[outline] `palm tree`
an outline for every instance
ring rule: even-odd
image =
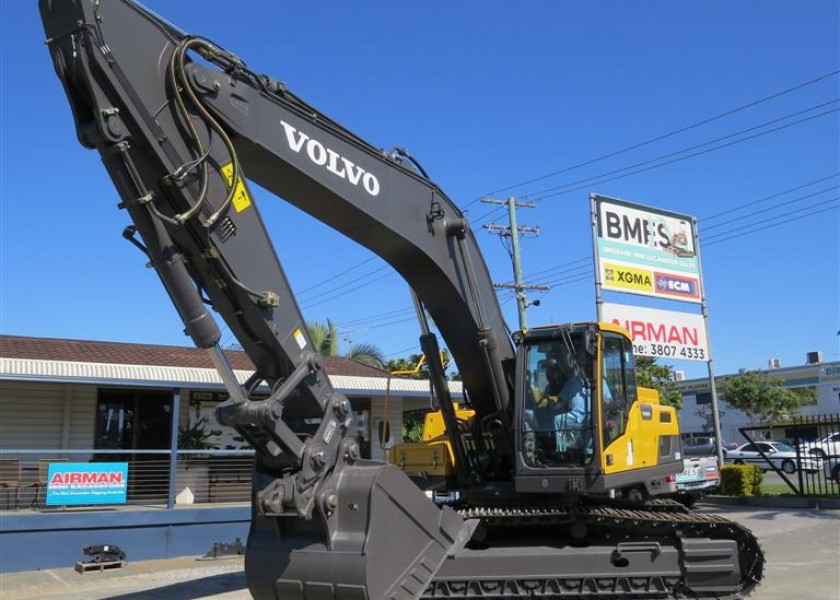
[[[325,323],[315,321],[307,323],[307,328],[317,351],[324,356],[338,356],[338,332],[335,323],[328,319]]]
[[[377,368],[384,369],[386,362],[382,351],[375,345],[368,343],[351,344],[344,358],[346,358],[372,366]]]
[[[315,347],[323,356],[339,356],[339,343],[338,330],[335,324],[328,318],[326,323],[314,321],[307,324],[308,331]],[[383,353],[377,346],[367,343],[351,344],[344,357],[376,368],[385,369],[385,359]]]

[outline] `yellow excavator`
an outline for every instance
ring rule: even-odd
[[[132,0],[39,0],[50,55],[70,106],[80,144],[97,151],[115,186],[131,225],[123,232],[155,270],[194,344],[208,353],[230,397],[216,411],[218,421],[233,428],[255,449],[251,525],[244,562],[249,589],[255,600],[363,600],[668,598],[733,599],[748,593],[762,576],[764,558],[752,533],[715,515],[690,514],[670,503],[639,503],[637,498],[656,493],[682,466],[675,414],[637,386],[631,344],[625,332],[601,323],[577,323],[509,332],[487,266],[464,214],[406,150],[383,152],[303,100],[278,79],[252,71],[240,57],[202,37],[189,35]],[[363,459],[350,431],[353,419],[349,400],[332,388],[248,185],[249,180],[362,245],[386,261],[408,282],[417,314],[422,352],[428,357],[440,354],[432,319],[458,367],[465,391],[464,407],[455,407],[442,366],[435,360],[427,362],[448,444],[444,484],[459,495],[456,504],[437,505],[397,466]],[[216,316],[221,317],[256,367],[252,377],[240,383],[223,351]],[[89,202],[82,183],[72,189]]]

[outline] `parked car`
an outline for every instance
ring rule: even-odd
[[[769,471],[768,463],[759,451],[763,452],[775,467],[787,473],[794,473],[798,468],[807,471],[818,471],[821,467],[821,460],[800,450],[799,463],[797,463],[797,449],[780,442],[770,441],[759,441],[761,442],[748,443],[740,446],[734,450],[727,451],[725,458],[726,464],[753,464]]]
[[[840,485],[840,457],[832,457],[823,461],[823,470],[826,481],[832,481]]]
[[[800,450],[808,453],[820,458],[825,458],[829,456],[840,456],[840,433],[835,432],[813,442],[806,442],[801,445]]]
[[[684,457],[707,456],[715,455],[714,437],[706,436],[697,436],[682,438],[682,452]]]
[[[681,438],[683,457],[708,456],[714,456],[716,453],[714,436],[701,436],[694,434]],[[727,448],[736,448],[738,444],[722,442],[721,446],[725,455]]]
[[[690,508],[705,495],[716,491],[720,486],[720,474],[716,457],[712,455],[705,456],[688,457],[684,458],[684,471],[676,476],[676,484],[677,488],[676,499]],[[712,444],[712,454],[715,452]]]

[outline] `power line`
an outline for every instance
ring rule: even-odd
[[[582,268],[589,268],[594,267],[594,261],[579,267],[570,266],[585,261],[592,261],[592,256],[585,256],[575,260],[569,261],[557,266],[538,272],[531,276],[529,280],[536,276],[569,266],[569,268],[558,271],[564,273],[563,277],[545,279],[542,283],[554,287],[587,279],[588,275],[579,279],[573,272]],[[701,240],[703,247],[738,237],[737,232],[750,229],[755,226],[771,220],[783,218],[804,210],[808,210],[830,201],[819,203],[794,211],[786,212],[766,220],[743,225],[738,228],[726,232],[722,232]],[[740,210],[747,207],[776,198],[786,193],[790,193],[837,176],[836,172],[835,174],[819,178],[774,194],[742,204],[726,211],[698,220],[698,223],[704,223],[713,218]],[[829,190],[837,189],[838,185],[834,187],[778,204],[766,210],[772,210],[776,208],[809,198]],[[766,229],[771,227],[830,210],[834,207],[830,207],[819,211],[746,232],[747,234]],[[708,227],[710,228],[729,224],[765,211],[757,211]],[[731,237],[716,239],[721,236],[727,236]]]
[[[555,283],[551,286],[552,288],[557,287],[561,287],[567,285],[584,281],[591,281],[592,279],[591,274],[587,274],[581,277],[565,280]]]
[[[835,172],[835,173],[809,182],[777,193],[769,196],[764,197],[754,201],[746,203],[734,208],[730,209],[704,217],[702,219],[704,223],[719,217],[723,215],[738,211],[742,209],[783,195],[815,184],[839,176],[840,172]]]
[[[411,316],[413,317],[409,317],[375,325],[368,327],[367,330],[377,329],[381,328],[409,322],[416,322],[417,320],[415,316]]]
[[[313,295],[308,298],[302,299],[301,302],[308,303],[316,299],[333,293],[338,290],[343,289],[349,286],[357,284],[359,281],[387,270],[390,269],[390,265],[383,265],[365,273],[348,282],[343,283]],[[307,295],[306,293],[301,292],[296,295],[299,297]]]
[[[541,200],[569,193],[590,187],[595,184],[601,184],[669,165],[725,148],[748,141],[834,113],[837,113],[840,109],[833,109],[736,140],[684,156],[677,156],[683,153],[731,138],[804,113],[840,101],[840,98],[794,113],[700,144],[607,172],[536,192],[533,195],[544,194],[533,199]],[[613,177],[608,176],[645,165],[652,165]],[[675,156],[679,157],[657,164],[650,164]]]
[[[347,328],[354,326],[365,324],[367,322],[386,317],[393,317],[393,316],[406,314],[414,312],[413,308],[409,307],[385,312],[370,316],[344,322],[340,325]]]
[[[591,273],[594,268],[594,261],[590,262],[590,263],[577,268],[575,272],[570,272],[556,277],[541,281],[541,284],[551,286],[558,282],[577,277],[585,273]]]
[[[702,155],[776,132],[820,117],[839,112],[840,109],[833,109],[742,138],[684,156],[678,156],[692,150],[720,142],[742,134],[768,126],[840,101],[840,99],[835,99],[763,123],[749,128],[674,152],[670,153],[605,173],[585,178],[559,186],[534,193],[547,194],[535,200],[542,200],[587,188],[596,183],[600,184],[648,171]],[[488,217],[504,209],[498,207],[476,219],[475,224]],[[651,165],[646,167],[611,177],[608,176],[645,165]],[[378,278],[357,287],[364,287],[382,278]],[[331,293],[336,290],[331,290],[314,297],[318,297]],[[342,289],[357,282],[353,282],[338,287]],[[315,304],[308,304],[309,307],[326,302],[326,300]],[[659,161],[672,157],[678,157],[664,162]],[[568,188],[578,184],[584,184],[577,187]],[[387,268],[387,266],[381,268],[374,272]]]
[[[750,229],[755,226],[770,222],[787,216],[813,209],[819,206],[839,201],[840,197],[836,197],[804,207],[751,223],[748,223],[734,229],[708,236],[707,240],[713,240]],[[766,228],[760,228],[755,231],[761,230]]]
[[[316,302],[308,301],[302,304],[302,308],[311,308],[334,300],[338,297],[334,294],[353,285],[353,291],[357,290],[372,284],[385,278],[393,276],[396,272],[394,271],[390,271],[361,284],[356,281],[349,282],[333,289],[323,294],[319,294],[318,297],[329,294],[331,296]],[[375,273],[370,273],[367,275],[371,275]]]
[[[403,354],[407,352],[411,352],[417,350],[418,350],[422,347],[418,344],[411,347],[405,348],[405,349],[390,353],[385,355],[385,358],[395,356],[399,354]]]
[[[591,257],[587,256],[582,258],[555,266],[532,274],[527,277],[528,280],[533,280],[539,276],[553,276],[559,273],[576,270],[582,267],[580,266],[573,267],[574,264],[587,261],[591,262]]]
[[[735,108],[675,130],[600,156],[558,170],[550,173],[486,193],[467,204],[465,208],[479,201],[481,197],[497,194],[542,180],[586,166],[602,161],[674,136],[737,113],[747,109],[769,101],[837,75],[840,71],[839,69],[821,76]]]
[[[527,278],[527,282],[533,282],[552,287],[558,287],[590,279],[590,273],[581,276],[580,272],[594,268],[594,262],[589,255],[533,273]],[[739,237],[742,231],[745,235],[830,210],[837,207],[831,207],[754,229],[755,226],[764,224],[777,219],[781,219],[838,200],[832,199],[778,215],[761,221],[745,224],[737,228],[718,233],[703,239],[702,246],[708,246]],[[707,227],[707,229],[731,224],[751,216],[810,198],[825,192],[836,189],[840,186],[834,186],[804,196],[783,202],[761,211],[757,211]],[[834,174],[749,202],[725,211],[729,213],[770,200],[836,176]],[[345,323],[344,326],[378,320],[382,317],[411,312],[413,309],[407,308],[372,316]],[[368,329],[373,329],[395,325],[413,320],[413,317],[377,324]],[[719,213],[698,221],[702,223],[724,213]],[[509,303],[514,296],[511,296],[501,304]],[[583,261],[588,264],[577,265]]]
[[[815,196],[832,191],[837,190],[840,186],[832,186],[807,195],[796,198],[768,207],[742,215],[738,219],[738,220],[765,213],[781,207],[812,198]],[[705,231],[724,226],[733,222],[733,219],[705,227]],[[715,234],[710,237],[714,237],[718,234]]]
[[[818,214],[834,210],[840,209],[840,203],[835,205],[789,219],[752,230],[737,234],[727,238],[716,239],[716,240],[703,244],[704,246],[708,246],[738,238],[767,229]],[[836,202],[839,199],[835,199]]]
[[[470,202],[460,210],[464,211],[473,204],[479,201],[482,197],[532,183],[613,157],[631,151],[696,128],[739,112],[827,79],[838,74],[840,70],[836,70],[813,79],[716,115],[644,141],[582,162],[539,177],[533,178],[483,195]],[[372,257],[335,275],[300,291],[299,294],[303,294],[331,282],[336,278],[360,267],[376,258]],[[498,207],[476,218],[473,222],[475,226],[487,218],[493,216],[503,209]],[[619,172],[634,166],[629,166],[612,172]],[[575,185],[579,182],[573,182],[559,188]],[[578,190],[566,190],[561,193],[566,193]],[[612,174],[608,173],[603,175],[595,176],[596,178]],[[690,148],[676,153],[687,152]],[[623,176],[633,175],[637,173],[629,173]],[[658,166],[664,166],[672,163],[666,163]]]
[[[833,210],[840,209],[840,196],[824,201],[766,219],[744,225],[728,231],[717,234],[701,241],[703,247],[710,246],[774,227]],[[591,274],[574,274],[570,272],[563,276],[544,282],[553,288],[566,286],[585,281],[591,281]],[[368,329],[376,329],[395,325],[414,320],[413,317],[376,324]],[[510,294],[507,298],[501,301],[501,306],[505,306],[514,300],[515,294]],[[577,267],[571,270],[591,269],[595,266],[593,263]],[[391,356],[419,348],[419,346],[413,346],[408,349],[386,355]],[[812,211],[795,216],[791,216],[804,211]],[[829,203],[830,206],[813,210]],[[586,257],[573,262],[591,259]],[[361,320],[374,319],[374,316]],[[774,223],[778,218],[783,220]],[[401,311],[390,311],[394,313]]]
[[[298,294],[304,294],[325,284],[334,281],[335,278],[340,277],[372,261],[378,257],[371,257],[354,266],[343,270],[339,273],[337,273],[325,279],[298,292]]]

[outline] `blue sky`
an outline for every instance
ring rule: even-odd
[[[254,69],[284,81],[292,90],[378,147],[406,146],[436,182],[468,213],[496,282],[510,282],[513,270],[500,240],[481,228],[491,222],[505,224],[505,214],[475,200],[486,195],[537,200],[537,208],[519,211],[519,224],[541,227],[539,237],[523,240],[523,269],[527,282],[552,286],[527,313],[530,325],[595,319],[588,196],[594,192],[700,217],[702,255],[716,373],[766,366],[769,357],[779,357],[785,367],[803,363],[808,351],[821,351],[825,360],[840,360],[840,212],[838,208],[840,61],[838,3],[834,0],[790,1],[500,2],[339,3],[257,2],[236,5],[194,0],[150,0],[146,4],[186,31],[208,37],[242,57]],[[166,344],[190,343],[154,273],[144,267],[144,257],[120,237],[127,220],[98,156],[77,144],[68,105],[49,58],[35,0],[0,2],[2,24],[0,94],[0,332],[5,334]],[[407,286],[376,257],[262,190],[255,194],[307,320],[334,319],[344,340],[377,344],[391,358],[419,351]],[[608,295],[610,301],[696,311],[686,304],[663,304],[628,295]],[[509,323],[516,328],[517,313],[508,293],[499,294]],[[691,377],[705,374],[704,363],[674,362]]]

